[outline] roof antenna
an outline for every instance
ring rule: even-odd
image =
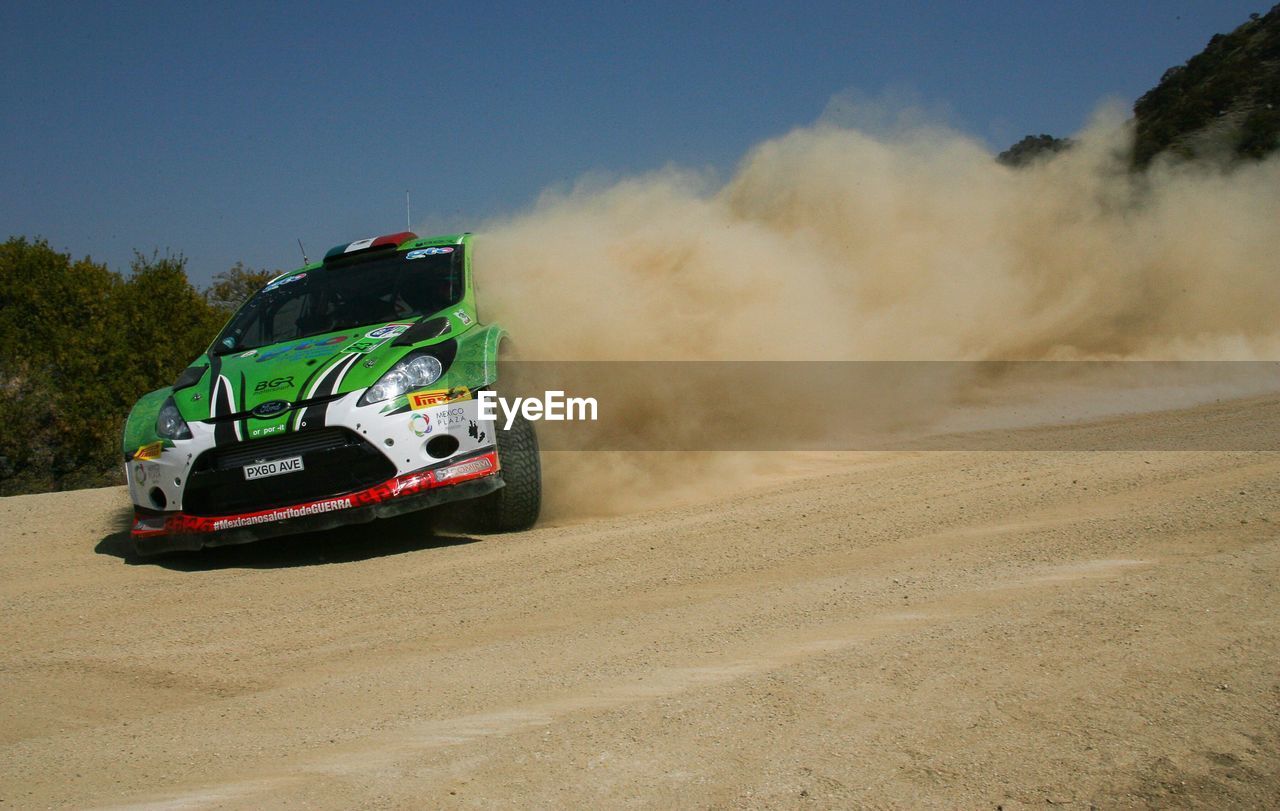
[[[303,261],[304,265],[309,264],[309,261],[305,252],[305,249],[299,237],[297,240],[301,253],[302,251]]]
[[[405,190],[406,212],[406,230],[412,232],[410,212],[410,195],[409,190]]]

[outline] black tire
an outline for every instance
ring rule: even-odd
[[[539,516],[541,504],[541,470],[538,445],[534,426],[521,415],[517,414],[509,430],[497,425],[495,438],[500,467],[505,486],[474,501],[471,525],[479,532],[506,532],[526,530],[532,527]]]

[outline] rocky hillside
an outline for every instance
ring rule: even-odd
[[[1135,140],[1132,162],[1135,169],[1144,169],[1160,154],[1187,160],[1210,160],[1224,163],[1261,158],[1280,148],[1280,4],[1265,14],[1256,14],[1230,33],[1213,35],[1205,49],[1181,65],[1169,68],[1155,87],[1139,98],[1134,107]],[[1017,168],[1070,147],[1070,140],[1031,134],[998,156],[1001,162]]]
[[[1166,71],[1158,85],[1139,99],[1134,108],[1136,129],[1133,161],[1136,168],[1144,168],[1160,153],[1168,151],[1181,158],[1224,160],[1255,159],[1273,152],[1280,143],[1280,4],[1264,15],[1256,15],[1230,33],[1213,35],[1206,48],[1187,62]]]

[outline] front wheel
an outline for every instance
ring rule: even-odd
[[[509,429],[497,426],[495,439],[500,467],[505,486],[476,500],[474,504],[473,525],[479,532],[506,532],[530,529],[539,517],[541,502],[541,470],[538,445],[534,427],[523,415],[517,414]]]

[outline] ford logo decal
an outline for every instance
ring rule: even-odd
[[[289,409],[291,405],[288,401],[280,400],[275,400],[262,403],[253,408],[251,412],[255,417],[264,418],[268,418],[276,416]]]

